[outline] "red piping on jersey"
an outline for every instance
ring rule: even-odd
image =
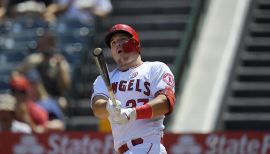
[[[147,150],[147,154],[149,154],[150,150],[151,151],[153,144],[152,142],[151,145],[148,151]]]

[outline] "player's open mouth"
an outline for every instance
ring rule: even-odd
[[[118,50],[117,52],[118,54],[122,53],[122,50]]]

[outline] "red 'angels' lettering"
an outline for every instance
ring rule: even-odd
[[[128,81],[122,80],[119,82],[113,82],[112,84],[112,88],[114,93],[117,93],[117,90],[124,92],[127,91],[133,91],[142,92],[147,96],[151,95],[150,94],[150,83],[146,81],[144,81],[141,85],[141,79],[137,79],[135,80],[130,80]]]
[[[133,99],[127,101],[126,103],[126,107],[131,108],[138,106],[140,106],[145,104],[150,101],[148,100],[150,99],[144,98],[140,98],[142,99],[137,99],[137,101]]]

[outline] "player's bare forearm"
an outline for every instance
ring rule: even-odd
[[[95,116],[99,118],[104,119],[108,117],[109,115],[109,114],[106,108],[107,101],[105,97],[95,96],[92,101],[92,109]]]
[[[151,117],[155,117],[159,116],[164,115],[169,112],[169,103],[166,96],[164,95],[158,95],[156,98],[148,102],[148,103],[152,108],[153,112],[153,116]]]

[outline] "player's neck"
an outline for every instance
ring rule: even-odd
[[[143,64],[143,62],[139,56],[137,59],[129,64],[123,66],[119,66],[118,70],[119,68],[119,70],[124,72],[130,69],[131,68],[135,68]]]

